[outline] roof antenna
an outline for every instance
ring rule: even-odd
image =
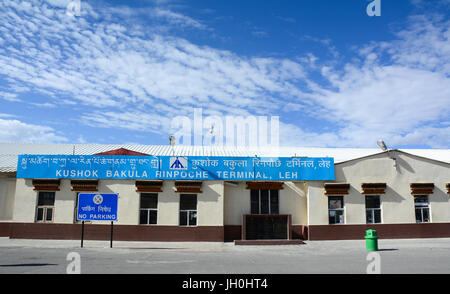
[[[384,141],[383,140],[379,140],[378,139],[377,144],[383,151],[388,151],[388,149]]]
[[[387,147],[384,141],[383,140],[379,140],[378,139],[377,144],[384,152],[387,152],[388,156],[394,161],[394,165],[393,165],[396,169],[397,165],[396,158],[391,155],[390,151]]]
[[[174,136],[170,136],[169,139],[170,144],[172,151],[173,156],[175,154],[174,145],[175,147],[175,142],[176,140]]]

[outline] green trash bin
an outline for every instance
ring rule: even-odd
[[[378,251],[378,238],[377,231],[372,229],[370,229],[366,231],[365,240],[366,238],[366,250],[369,251]]]

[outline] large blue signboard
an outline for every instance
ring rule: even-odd
[[[333,158],[283,157],[270,158],[252,157],[220,157],[144,156],[96,155],[87,156],[72,155],[20,155],[18,161],[17,178],[62,179],[129,179],[152,180],[160,179],[189,180],[221,180],[242,181],[255,180],[262,181],[331,180],[335,179]]]
[[[78,202],[77,219],[81,221],[117,221],[118,194],[80,193],[78,197]]]

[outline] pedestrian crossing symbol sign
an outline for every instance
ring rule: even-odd
[[[187,158],[183,157],[171,157],[170,160],[170,169],[175,170],[186,170],[188,169],[188,165]]]

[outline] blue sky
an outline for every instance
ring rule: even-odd
[[[177,131],[171,124],[173,117],[180,115],[192,118],[194,108],[201,108],[204,116],[280,116],[280,145],[327,147],[376,147],[377,139],[384,139],[390,148],[449,148],[450,144],[450,20],[450,0],[381,0],[381,17],[369,17],[365,11],[370,0],[227,1],[195,0],[81,1],[81,16],[68,16],[65,11],[71,0],[12,1],[2,0],[0,6],[0,142],[100,143],[107,144],[167,144],[169,135]]]

